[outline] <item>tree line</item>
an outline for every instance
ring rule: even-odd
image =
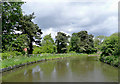
[[[40,28],[39,28],[37,24],[35,24],[32,20],[35,18],[34,13],[33,13],[29,15],[23,15],[21,7],[22,4],[25,4],[22,2],[4,2],[2,5],[2,48],[3,52],[10,51],[16,51],[24,53],[23,49],[26,48],[28,49],[28,54],[32,54],[33,52],[33,42],[40,46],[39,49],[39,53],[54,53],[52,52],[59,53],[67,53],[69,51],[74,51],[80,53],[84,52],[87,53],[93,53],[91,52],[95,51],[93,40],[93,35],[88,35],[87,31],[81,31],[77,33],[73,33],[71,38],[70,41],[68,40],[70,37],[70,36],[62,32],[58,32],[56,38],[55,36],[56,40],[55,43],[53,39],[52,39],[50,34],[44,37],[41,43],[41,39],[42,32]],[[15,33],[19,31],[21,33]],[[68,47],[70,48],[68,51]]]
[[[22,2],[6,2],[2,3],[2,17],[1,15],[2,19],[2,48],[3,52],[8,51],[15,51],[22,52],[23,54],[23,49],[27,47],[28,49],[28,53],[31,54],[32,54],[33,49],[33,45],[32,43],[34,42],[39,45],[40,45],[41,39],[41,34],[42,34],[41,30],[38,26],[38,25],[33,22],[32,20],[35,18],[34,13],[33,13],[29,15],[23,15],[21,7],[22,4],[25,4]],[[17,33],[15,32],[19,32],[18,31],[22,33]]]
[[[92,53],[97,52],[97,50],[94,46],[93,35],[88,35],[87,31],[81,31],[77,33],[73,33],[72,36],[70,36],[62,32],[57,32],[57,36],[55,36],[55,40],[56,38],[55,43],[52,37],[51,38],[51,34],[45,36],[42,41],[41,44],[41,46],[37,47],[37,46],[35,47],[34,45],[34,51],[32,51],[36,54],[45,53],[65,53],[72,52],[81,53],[85,53],[89,54]]]
[[[26,48],[28,49],[28,54],[32,54],[49,53],[65,53],[72,52],[81,53],[85,53],[89,54],[94,53],[98,51],[101,52],[101,56],[100,60],[103,61],[110,63],[111,63],[114,65],[118,65],[118,57],[120,54],[120,49],[118,45],[118,33],[115,33],[110,36],[106,36],[100,35],[95,37],[91,34],[89,35],[87,31],[82,31],[75,33],[72,34],[72,36],[70,36],[66,34],[63,32],[57,32],[57,34],[55,37],[55,42],[51,36],[51,34],[47,35],[42,39],[41,35],[43,34],[42,30],[38,27],[38,25],[33,22],[33,20],[35,17],[34,13],[33,13],[29,15],[24,15],[22,10],[21,7],[24,2],[4,2],[0,5],[2,5],[2,16],[0,13],[0,19],[2,19],[2,35],[0,35],[1,38],[2,36],[2,52],[4,57],[10,56],[12,55],[13,57],[19,55],[24,55],[25,53],[23,49]],[[33,42],[35,42],[38,46],[33,45]],[[18,32],[20,33],[17,33]]]

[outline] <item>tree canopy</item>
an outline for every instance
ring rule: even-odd
[[[12,44],[15,38],[15,32],[17,29],[18,26],[19,28],[19,23],[22,16],[23,16],[21,6],[23,3],[24,2],[4,2],[0,5],[2,5],[2,17],[1,15],[2,19],[2,51],[8,50],[11,45],[11,42]]]
[[[101,45],[103,41],[107,38],[107,36],[101,35],[97,36],[94,38],[94,46],[98,49],[100,50]]]
[[[57,32],[57,36],[54,38],[56,38],[57,52],[58,53],[66,53],[67,51],[67,45],[69,42],[68,38],[70,38],[70,36],[62,32]]]
[[[118,55],[120,54],[119,50],[120,52],[119,48],[120,49],[118,45],[118,33],[115,33],[105,39],[103,42],[101,49],[102,53],[101,55],[104,56],[102,55],[107,56],[115,55],[113,56]]]
[[[20,21],[22,16],[23,16],[21,7],[24,2],[3,2],[2,5],[2,34],[9,34],[14,33],[17,28],[15,28],[19,26],[19,21]]]
[[[20,22],[21,26],[18,30],[22,32],[22,34],[27,34],[27,38],[29,39],[28,47],[29,45],[28,52],[30,54],[32,54],[33,48],[33,42],[34,42],[38,45],[42,45],[40,44],[41,40],[41,33],[42,35],[41,29],[36,25],[38,24],[34,24],[32,21],[35,17],[34,18],[34,13],[31,13],[33,14],[23,16]]]
[[[53,39],[52,38],[50,33],[49,35],[47,35],[43,38],[42,42],[42,46],[43,50],[47,53],[52,53],[56,52],[56,46]]]
[[[77,33],[73,33],[71,39],[70,43],[71,47],[70,50],[73,51],[80,53],[91,53],[96,51],[96,49],[94,47],[93,35],[88,35],[87,31],[81,31]]]
[[[31,54],[32,54],[33,48],[33,42],[34,42],[38,45],[40,45],[41,39],[41,33],[42,35],[41,29],[36,25],[38,24],[34,24],[32,20],[35,18],[34,13],[33,13],[29,15],[24,15],[23,16],[21,7],[24,2],[3,2],[2,7],[2,47],[3,51],[14,50],[20,51],[23,50],[23,46],[28,48],[28,53]],[[22,33],[17,33],[15,32],[19,32],[18,31]]]

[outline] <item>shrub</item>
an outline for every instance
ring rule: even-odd
[[[68,53],[77,53],[75,51],[71,51]]]
[[[44,51],[43,51],[42,47],[36,47],[35,49],[34,47],[33,54],[40,54],[46,52]]]
[[[8,53],[2,53],[2,60],[6,59],[11,56],[10,55],[9,53]]]
[[[119,51],[118,42],[118,36],[116,32],[115,34],[113,34],[109,37],[106,38],[103,42],[101,48],[102,54],[100,54],[106,56],[115,55],[119,55]]]
[[[13,58],[19,56],[23,55],[22,54],[21,52],[15,51],[10,51],[8,52],[9,51],[2,53],[2,60],[7,59]]]
[[[118,66],[119,63],[118,58],[114,60],[113,64],[114,66]]]

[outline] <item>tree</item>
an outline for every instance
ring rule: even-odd
[[[14,34],[14,39],[15,37],[14,41],[12,41],[10,46],[9,46],[7,50],[12,51],[16,51],[25,53],[24,52],[23,48],[24,50],[24,48],[28,48],[29,39],[28,39],[26,34],[21,34],[23,35],[16,34],[15,36]]]
[[[94,38],[94,45],[99,51],[100,49],[101,45],[103,41],[107,38],[107,36],[101,35],[97,36]]]
[[[118,42],[119,40],[118,41],[119,36],[118,38],[118,33],[115,33],[105,39],[102,44],[101,47],[102,45],[101,49],[101,53],[102,51],[100,58],[101,61],[108,63],[114,66],[117,66],[118,68],[119,64],[119,59],[120,51],[120,47]]]
[[[33,54],[38,54],[45,53],[45,52],[41,46],[40,47],[36,46],[33,50]]]
[[[115,55],[113,56],[118,55],[120,54],[119,50],[120,52],[119,48],[120,49],[118,45],[118,33],[115,33],[105,39],[103,42],[101,49],[102,52],[101,56],[108,56]]]
[[[57,49],[57,53],[66,53],[67,51],[67,43],[69,43],[68,38],[70,38],[70,36],[65,34],[66,33],[61,32],[57,32],[57,36],[55,37],[56,39]]]
[[[80,53],[91,53],[96,51],[96,49],[94,47],[93,35],[91,34],[92,35],[88,35],[87,31],[81,31],[77,33],[73,33],[71,39],[70,43],[71,47],[70,50],[73,51]]]
[[[5,34],[9,34],[16,31],[13,31],[17,29],[15,28],[19,26],[19,22],[22,16],[23,16],[21,7],[24,2],[3,2],[2,7],[2,33]]]
[[[24,15],[23,17],[21,6],[24,3],[22,2],[4,2],[2,5],[2,35],[3,33],[2,40],[2,47],[5,52],[6,49],[7,51],[9,46],[10,47],[12,46],[13,47],[13,45],[16,46],[14,48],[17,47],[21,48],[19,47],[21,46],[17,46],[22,42],[19,41],[23,39],[19,39],[17,38],[16,40],[15,34],[16,36],[16,31],[20,31],[22,33],[17,35],[17,36],[21,38],[22,36],[26,34],[25,39],[27,36],[26,43],[27,46],[28,44],[28,53],[31,54],[32,54],[33,48],[33,42],[34,42],[38,45],[40,45],[41,39],[41,35],[42,33],[38,26],[32,22],[32,19],[36,18],[34,17],[34,13],[33,13],[29,15]],[[9,48],[10,51],[12,49],[10,48]],[[15,43],[19,43],[18,44],[14,44]],[[14,50],[18,50],[18,51],[20,50],[16,49]],[[25,41],[21,41],[24,42],[25,42]]]
[[[2,48],[3,50],[7,50],[8,46],[10,46],[12,41],[13,41],[14,38],[12,37],[15,32],[17,26],[18,27],[19,26],[19,22],[22,16],[23,16],[21,6],[24,2],[4,2],[0,5],[2,5],[2,17],[1,15],[2,19]]]
[[[56,47],[54,41],[51,36],[51,34],[48,34],[50,35],[46,35],[43,39],[42,42],[42,46],[43,50],[47,53],[52,53],[56,52]]]
[[[72,51],[79,52],[79,48],[78,47],[80,42],[80,38],[78,37],[77,33],[73,33],[70,41],[70,46],[71,44],[70,51]]]
[[[23,33],[21,34],[27,34],[27,38],[28,38],[30,42],[28,44],[29,48],[28,49],[28,53],[31,54],[32,54],[33,50],[33,42],[34,42],[38,45],[42,45],[40,44],[41,40],[41,33],[42,35],[41,29],[36,25],[38,24],[34,24],[32,21],[32,19],[36,18],[34,17],[34,13],[31,13],[33,14],[23,16],[20,22],[21,25],[22,26],[17,29]]]
[[[15,37],[14,36],[15,32],[18,31],[22,32],[23,33],[19,34],[19,36],[25,34],[26,34],[26,35],[28,39],[25,41],[28,41],[28,53],[31,54],[32,54],[33,49],[33,45],[32,43],[34,42],[39,45],[40,45],[41,35],[42,33],[38,26],[32,22],[32,19],[36,18],[34,17],[34,13],[31,13],[33,14],[23,16],[21,6],[24,3],[22,2],[5,2],[4,4],[3,2],[2,8],[3,6],[2,11],[2,35],[3,33],[2,42],[3,45],[2,46],[3,50],[7,50],[8,46],[11,46],[11,43],[15,43],[16,41],[15,42],[13,41],[17,38]]]

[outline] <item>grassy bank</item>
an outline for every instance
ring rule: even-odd
[[[17,65],[22,65],[32,62],[38,62],[42,60],[44,60],[53,59],[66,57],[77,56],[87,55],[88,54],[84,54],[70,53],[72,54],[68,53],[70,54],[46,54],[34,55],[28,56],[30,57],[21,56],[9,59],[6,59],[2,61],[2,67],[1,65],[2,70],[3,68],[12,67],[13,67]]]
[[[96,53],[92,53],[94,54],[88,54],[88,56],[100,56],[100,54]]]
[[[113,66],[118,67],[119,63],[118,58],[119,60],[118,56],[100,56],[100,61],[101,61],[105,63],[109,64]]]

